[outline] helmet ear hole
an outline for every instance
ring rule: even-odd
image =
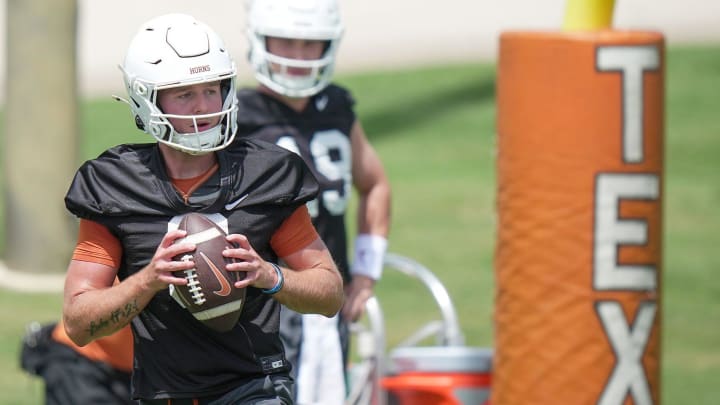
[[[140,116],[139,115],[135,115],[135,124],[137,128],[143,131],[145,130],[145,126]]]
[[[139,82],[136,81],[133,87],[134,87],[134,91],[137,95],[142,96],[146,96],[147,94],[147,87],[143,84]]]

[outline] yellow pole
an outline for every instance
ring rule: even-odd
[[[613,11],[615,0],[568,0],[566,4],[566,12],[563,27],[564,31],[581,30],[591,30],[610,29],[612,25]]]

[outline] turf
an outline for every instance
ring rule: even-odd
[[[384,161],[393,186],[393,218],[389,250],[412,258],[432,270],[447,288],[458,312],[468,346],[493,346],[492,320],[494,285],[492,262],[495,233],[495,65],[469,64],[341,76],[338,81],[351,89],[356,97],[358,113],[369,136]],[[714,46],[671,48],[667,52],[665,177],[662,326],[662,402],[714,405],[720,395],[720,350],[720,284],[714,280],[720,261],[716,250],[720,240],[716,233],[720,226],[720,182],[717,174],[720,170],[720,97],[720,45]],[[0,295],[0,404],[36,404],[42,402],[42,389],[38,381],[23,374],[18,367],[18,351],[24,326],[31,320],[56,320],[60,314],[60,294],[24,294],[3,290]],[[395,345],[424,322],[437,316],[437,310],[423,286],[398,274],[387,272],[377,291],[386,319],[389,344]],[[93,157],[112,143],[146,141],[146,136],[135,129],[124,105],[108,100],[85,100],[81,106],[83,141],[80,149],[84,158]],[[348,223],[353,227],[354,217],[348,216]]]

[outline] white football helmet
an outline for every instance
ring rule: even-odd
[[[249,42],[248,58],[254,70],[256,79],[261,83],[276,92],[289,97],[308,97],[318,93],[328,85],[332,77],[337,49],[343,32],[337,0],[248,0],[248,21],[247,34]],[[267,52],[266,37],[273,37],[327,41],[328,45],[322,57],[316,60],[305,60],[284,58]],[[287,75],[288,68],[301,68],[311,70],[307,76]],[[272,65],[276,66],[277,70],[273,72]]]
[[[143,24],[129,45],[122,69],[131,110],[138,128],[151,135],[160,142],[190,154],[202,154],[222,149],[232,142],[236,132],[237,101],[235,88],[236,66],[220,38],[211,28],[188,15],[180,14],[168,14],[153,19]],[[159,90],[215,81],[221,81],[223,104],[221,112],[209,114],[184,116],[165,114],[156,103]],[[195,133],[178,133],[167,118],[191,119],[195,124]],[[219,124],[210,130],[198,131],[197,119],[221,116]]]

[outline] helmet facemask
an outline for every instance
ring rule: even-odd
[[[236,126],[237,109],[235,92],[229,90],[234,88],[234,77],[221,81],[221,88],[223,100],[223,107],[219,112],[196,115],[181,115],[164,113],[157,102],[158,93],[162,90],[175,87],[162,86],[155,88],[148,100],[148,104],[153,106],[149,121],[149,133],[162,143],[189,154],[198,155],[222,149],[232,142],[235,134]],[[179,132],[173,125],[170,119],[178,119],[192,121],[195,130],[191,132]],[[201,131],[198,127],[198,120],[220,117],[218,124],[211,128]]]

